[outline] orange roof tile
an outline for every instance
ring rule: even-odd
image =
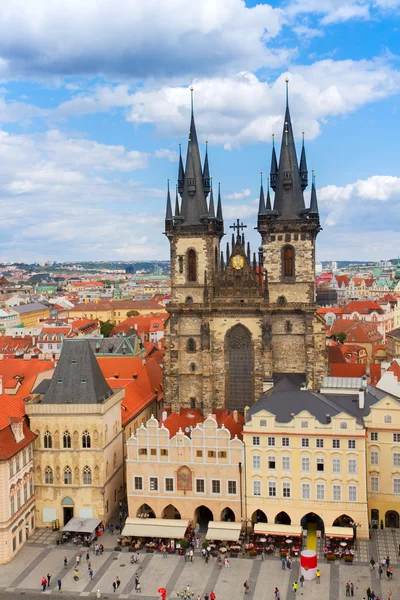
[[[24,418],[23,423],[23,429],[24,439],[17,443],[14,438],[10,424],[10,423],[6,426],[0,430],[0,460],[7,460],[29,444],[37,437],[29,428]],[[14,421],[19,421],[22,419],[11,419]]]
[[[376,312],[382,315],[384,311],[380,305],[373,301],[350,301],[343,309],[343,314],[350,314],[354,312],[361,314],[369,314],[373,312]]]
[[[379,363],[371,363],[369,367],[370,371],[370,384],[374,386],[377,384],[381,377],[381,364]]]
[[[96,356],[97,361],[103,374],[106,379],[110,378],[125,379],[132,379],[137,377],[142,369],[143,365],[143,361],[141,357],[123,356],[113,356]]]
[[[331,364],[331,377],[362,377],[366,374],[367,364],[354,364],[350,363],[340,364]]]

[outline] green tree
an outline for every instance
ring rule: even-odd
[[[105,337],[109,337],[111,332],[114,327],[114,323],[110,320],[106,320],[108,321],[100,321],[100,328],[101,334]]]
[[[140,313],[136,310],[131,310],[129,311],[128,311],[126,316],[130,318],[131,317],[140,315],[138,314]]]
[[[345,332],[340,332],[332,336],[332,340],[333,339],[341,344],[343,344],[346,338],[347,337]]]

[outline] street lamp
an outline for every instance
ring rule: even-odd
[[[357,527],[358,528],[362,526],[361,524],[354,521],[350,521],[349,525],[353,528],[354,546],[356,550],[357,531]]]
[[[248,535],[248,530],[249,524],[253,523],[251,518],[243,517],[241,519],[242,524],[244,524],[245,530],[245,538],[247,543]]]

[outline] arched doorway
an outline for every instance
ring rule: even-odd
[[[200,527],[200,531],[206,531],[209,521],[215,520],[212,512],[207,506],[201,505],[196,509],[195,514],[195,520],[197,525],[198,523]]]
[[[391,510],[386,512],[385,517],[385,527],[388,528],[399,528],[399,514],[397,511]]]
[[[283,511],[279,513],[278,513],[275,518],[275,524],[278,524],[291,525],[291,519],[287,513]]]
[[[344,527],[352,527],[353,519],[349,516],[345,514],[341,514],[338,518],[337,517],[333,523],[333,526]]]
[[[69,497],[65,497],[62,501],[61,503],[63,508],[63,518],[64,526],[73,518],[74,514],[74,501]]]
[[[136,516],[140,518],[156,518],[155,514],[153,510],[150,506],[146,504],[142,504],[137,511],[137,512]]]
[[[263,511],[258,509],[253,513],[251,518],[253,524],[256,523],[268,523],[268,519],[266,515]]]
[[[174,506],[170,504],[169,505],[165,507],[162,513],[162,518],[167,519],[181,519],[181,515],[178,509]]]
[[[318,530],[322,532],[324,531],[324,523],[320,516],[316,513],[310,512],[305,515],[301,520],[301,525],[303,529],[308,529],[310,528],[314,530]]]
[[[227,333],[225,337],[225,356],[226,370],[225,372],[226,406],[230,411],[237,410],[243,414],[245,406],[251,406],[254,401],[254,386],[253,382],[254,360],[253,354],[252,339],[250,331],[242,325],[238,324],[231,328]]]
[[[233,511],[229,507],[225,507],[221,513],[221,521],[224,521],[235,522],[235,515]]]

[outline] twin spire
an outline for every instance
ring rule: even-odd
[[[181,228],[189,227],[197,229],[208,228],[212,221],[219,232],[223,234],[223,226],[222,205],[219,185],[217,209],[215,212],[214,198],[210,173],[208,153],[208,142],[206,142],[206,152],[203,166],[202,167],[193,109],[193,91],[191,87],[191,119],[185,167],[182,158],[181,145],[179,145],[179,156],[178,177],[176,189],[175,210],[173,215],[168,181],[166,216],[166,222],[169,229],[175,222]],[[210,194],[209,205],[206,200]],[[182,199],[180,204],[178,194]]]

